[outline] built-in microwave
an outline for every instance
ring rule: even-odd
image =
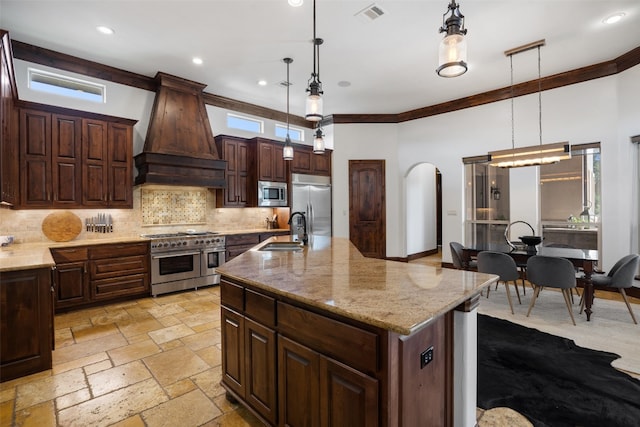
[[[258,181],[258,206],[263,207],[287,207],[287,184],[283,182]]]

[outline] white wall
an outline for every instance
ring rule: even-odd
[[[435,165],[442,174],[443,208],[443,261],[451,262],[447,243],[453,240],[463,241],[463,157],[486,154],[490,150],[511,148],[511,124],[510,101],[504,101],[398,124],[394,125],[336,125],[334,165],[344,165],[349,158],[360,158],[376,150],[376,156],[388,151],[386,176],[396,176],[396,183],[387,180],[387,222],[392,225],[387,232],[387,256],[404,256],[403,243],[406,237],[396,231],[405,229],[406,215],[397,209],[405,203],[397,197],[402,191],[402,177],[416,162],[428,162]],[[601,266],[606,269],[622,256],[630,252],[631,207],[639,202],[630,189],[633,149],[628,137],[640,134],[640,103],[637,98],[640,91],[640,67],[636,66],[620,74],[544,92],[542,99],[543,121],[543,143],[567,141],[573,144],[601,141],[602,163],[602,226],[603,246]],[[515,100],[515,147],[538,144],[538,95],[534,94]],[[528,218],[539,232],[539,211],[534,167],[516,172],[517,187],[510,190],[524,194],[534,190],[535,197],[518,197],[517,214]],[[379,128],[384,129],[384,138],[377,138],[385,148],[396,146],[396,151],[383,150],[371,141]],[[343,167],[334,169],[334,179],[338,182],[347,182]],[[348,230],[348,217],[337,216],[337,229]],[[531,175],[531,183],[526,182],[526,175]],[[398,141],[391,141],[396,132]],[[398,170],[390,170],[396,163]]]
[[[437,249],[436,186],[436,169],[432,164],[422,163],[411,168],[404,180],[405,184],[406,204],[406,255],[416,254]]]
[[[398,145],[397,124],[353,124],[351,125],[338,125],[330,126],[334,145],[332,162],[333,204],[333,235],[339,237],[349,237],[349,191],[348,160],[364,160],[381,159],[385,160],[385,172],[387,239],[386,246],[387,256],[396,256],[404,252],[403,239],[399,239],[401,232],[400,226],[404,224],[404,202],[401,192],[402,174],[399,170],[397,159],[398,151]]]

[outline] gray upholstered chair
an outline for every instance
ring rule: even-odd
[[[464,269],[463,258],[464,260],[463,247],[461,243],[455,242],[451,242],[449,244],[452,257],[453,264],[456,269]],[[474,260],[469,260],[469,270],[473,270],[477,269],[477,262]]]
[[[543,287],[556,288],[561,290],[573,324],[576,325],[571,306],[571,290],[576,288],[575,268],[569,260],[563,258],[537,255],[529,258],[527,262],[527,280],[533,285],[535,290],[526,316],[529,317],[531,311],[540,292]]]
[[[628,300],[625,289],[633,286],[635,276],[638,270],[638,266],[640,262],[640,255],[634,254],[630,254],[618,260],[611,269],[608,274],[593,273],[591,278],[594,289],[618,289],[628,309],[634,323],[637,324],[637,321]],[[584,307],[584,298],[581,302],[580,314]]]
[[[517,282],[520,276],[514,259],[510,256],[501,252],[483,251],[478,254],[477,261],[478,271],[484,273],[494,274],[499,276],[499,281],[504,282],[511,313],[514,314],[510,293],[509,282],[512,281],[515,287],[519,303],[521,304],[521,301],[518,289]],[[489,288],[487,288],[487,299],[489,295]]]

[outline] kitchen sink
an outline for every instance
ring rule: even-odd
[[[271,242],[266,244],[258,249],[260,251],[300,251],[303,249],[303,245],[300,244],[300,242],[293,242],[287,241],[285,242]]]

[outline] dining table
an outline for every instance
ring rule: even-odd
[[[530,247],[513,247],[505,243],[479,243],[463,247],[463,267],[469,270],[469,261],[477,256],[481,251],[492,251],[501,252],[510,255],[518,265],[526,265],[527,260],[534,255],[539,255],[563,258],[567,259],[577,268],[581,270],[582,274],[577,277],[577,281],[582,285],[587,321],[591,318],[594,293],[591,277],[598,260],[598,251],[596,250],[540,246]]]

